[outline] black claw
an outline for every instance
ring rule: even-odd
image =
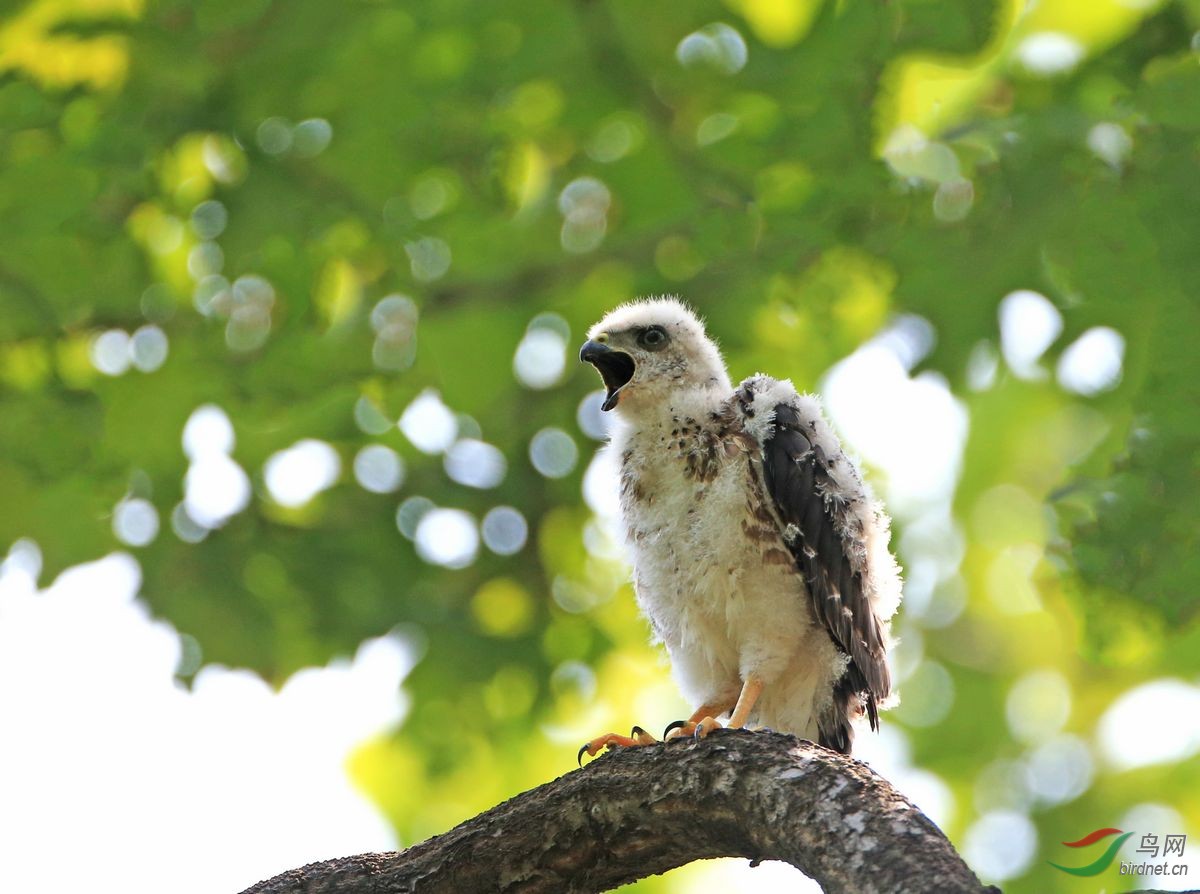
[[[676,720],[668,725],[664,730],[663,737],[664,741],[666,739],[668,734],[673,730],[682,728],[686,725],[687,721],[681,720]]]
[[[636,725],[632,727],[630,737],[635,738],[640,735],[645,734],[645,730]]]
[[[585,743],[579,750],[577,757],[577,761],[580,767],[582,766],[582,758],[585,752],[587,752],[590,743]]]

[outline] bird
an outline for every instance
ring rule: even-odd
[[[578,356],[598,371],[605,389],[601,409],[616,417],[608,435],[624,537],[632,568],[634,594],[656,641],[665,647],[676,684],[695,712],[668,726],[663,738],[705,737],[717,728],[763,727],[797,735],[845,755],[851,752],[855,723],[864,717],[872,730],[879,729],[879,711],[893,700],[889,666],[890,622],[901,600],[901,571],[889,547],[890,519],[827,421],[817,396],[798,392],[791,382],[756,373],[733,387],[718,345],[707,335],[703,321],[681,300],[670,296],[638,299],[615,308],[591,328]],[[628,737],[611,732],[586,742],[578,756],[594,755],[611,746],[644,746],[660,741],[639,726]]]

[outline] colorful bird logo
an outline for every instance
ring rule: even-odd
[[[1120,847],[1133,833],[1110,827],[1098,829],[1076,841],[1070,842],[1063,842],[1064,846],[1075,848],[1086,847],[1112,835],[1119,835],[1095,861],[1086,865],[1077,867],[1070,867],[1051,862],[1050,865],[1066,873],[1078,876],[1095,876],[1102,872],[1109,867],[1115,858]]]

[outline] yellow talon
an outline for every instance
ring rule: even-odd
[[[582,766],[582,758],[585,752],[590,756],[594,757],[602,750],[614,745],[622,747],[636,747],[656,744],[658,740],[639,726],[634,726],[629,736],[611,733],[597,737],[584,744],[580,749],[577,755],[577,760]]]

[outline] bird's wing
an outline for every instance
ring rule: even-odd
[[[885,631],[873,603],[882,593],[880,583],[890,587],[892,582],[875,580],[875,576],[899,575],[886,547],[886,520],[824,419],[814,398],[799,396],[790,384],[759,376],[742,384],[737,393],[750,431],[761,444],[763,483],[783,527],[782,533],[807,584],[814,614],[840,649],[850,657],[845,675],[838,684],[842,697],[858,696],[874,730],[878,727],[878,703],[887,698],[892,684],[885,657]],[[877,552],[868,541],[881,525],[886,563],[875,562]]]

